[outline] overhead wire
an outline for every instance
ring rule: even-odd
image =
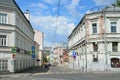
[[[59,0],[58,3],[57,8],[57,12],[56,21],[55,25],[56,23],[55,29],[55,33],[53,39],[52,43],[53,42],[55,42],[56,37],[57,33],[58,21],[60,8],[60,4],[61,0]]]

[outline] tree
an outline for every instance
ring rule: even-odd
[[[45,55],[43,58],[43,62],[47,62],[47,57]]]
[[[120,7],[120,0],[116,0],[116,2],[111,5],[116,6]]]
[[[120,6],[120,0],[117,0],[116,2],[116,6]]]

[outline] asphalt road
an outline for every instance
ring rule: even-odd
[[[40,72],[40,70],[38,70],[40,68],[31,69],[28,71],[21,73],[23,72],[19,73],[22,75],[15,77],[13,74],[13,77],[9,78],[1,78],[0,80],[120,80],[120,72],[85,72],[73,71],[67,68],[61,67],[51,67],[53,68],[48,68],[50,69],[46,71],[48,72]],[[44,71],[43,68],[42,70]],[[30,71],[31,73],[28,72]],[[28,74],[30,75],[25,75]],[[17,75],[16,73],[15,75]],[[37,74],[36,72],[37,71]]]
[[[0,79],[1,80],[120,80],[120,73],[72,73],[74,74],[70,73],[66,73],[68,74],[49,74],[35,75],[22,77],[16,78],[6,78]]]

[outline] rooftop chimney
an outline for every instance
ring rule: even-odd
[[[24,14],[28,20],[29,22],[30,20],[30,14],[29,10],[26,10]]]

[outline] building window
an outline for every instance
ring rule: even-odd
[[[7,36],[5,35],[0,35],[0,46],[6,46],[7,40],[6,42]]]
[[[93,33],[97,33],[97,24],[95,23],[92,24]]]
[[[98,44],[94,42],[93,43],[93,51],[96,52],[98,51]]]
[[[118,50],[118,42],[113,42],[112,45],[112,50],[113,52],[117,52]]]
[[[0,13],[0,23],[5,24],[7,23],[7,14]]]
[[[8,69],[8,60],[0,60],[0,71],[7,71]]]
[[[117,22],[111,22],[111,32],[113,33],[117,32],[116,31]]]
[[[98,56],[97,55],[93,55],[93,62],[98,62]]]

